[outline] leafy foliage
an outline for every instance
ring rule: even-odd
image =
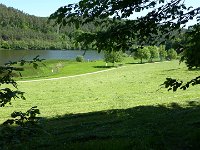
[[[23,99],[24,99],[26,98],[22,95],[25,93],[17,90],[13,90],[9,88],[3,88],[1,89],[0,90],[0,106],[3,107],[8,103],[11,104],[11,100],[14,98],[15,99],[21,97]],[[18,68],[10,67],[4,66],[6,67],[1,67],[0,70],[1,77],[0,78],[0,85],[6,84],[10,84],[15,88],[17,89],[17,85],[16,81],[15,81],[11,78],[13,77],[12,72],[15,71],[19,71],[19,69]]]
[[[146,47],[141,47],[143,48],[138,48],[137,52],[135,53],[135,57],[140,59],[141,61],[141,63],[143,63],[143,59],[147,59],[148,60],[151,56],[150,50]]]
[[[173,49],[169,49],[167,53],[167,56],[169,60],[172,60],[177,58],[177,52]]]
[[[15,118],[13,119],[9,119],[2,124],[4,125],[11,125],[15,124],[21,127],[25,127],[30,125],[31,123],[32,125],[35,124],[37,121],[38,123],[39,118],[35,116],[38,114],[40,114],[40,112],[38,108],[37,110],[37,106],[34,106],[25,113],[21,112],[13,112],[11,115],[12,118]]]
[[[26,112],[24,113],[20,111],[21,112],[13,112],[10,116],[14,119],[9,119],[3,123],[3,127],[1,129],[0,133],[1,133],[0,137],[1,141],[0,143],[4,146],[7,144],[17,144],[28,140],[33,136],[38,133],[41,132],[39,124],[40,117],[37,117],[38,114],[40,114],[39,108],[38,110],[36,105],[35,107],[33,107]],[[14,125],[16,126],[11,126]]]
[[[38,108],[37,110],[37,107],[33,107],[30,109],[25,113],[19,112],[13,112],[10,116],[14,119],[9,119],[2,124],[5,125],[1,130],[0,140],[1,140],[0,144],[4,146],[4,144],[9,144],[15,142],[19,143],[25,140],[30,137],[34,134],[36,133],[36,125],[38,121],[38,117],[35,116],[40,113]],[[13,65],[18,63],[22,66],[27,63],[32,64],[34,68],[37,68],[38,66],[37,62],[41,62],[43,60],[39,59],[39,56],[36,56],[33,60],[29,61],[22,60],[19,62],[10,62],[0,67],[0,86],[5,85],[11,85],[13,86],[15,90],[12,90],[12,89],[5,86],[7,88],[1,88],[0,91],[0,107],[4,107],[7,104],[11,104],[11,99],[21,98],[25,100],[24,93],[24,92],[18,90],[17,87],[17,83],[13,78],[13,72],[16,71],[23,71],[23,68],[21,68],[13,67]],[[12,125],[17,125],[17,127],[13,127]]]
[[[182,41],[183,44],[179,47],[182,47],[183,51],[182,56],[180,61],[183,62],[184,60],[186,64],[189,69],[192,69],[193,67],[198,68],[200,65],[200,50],[199,52],[200,44],[199,40],[200,34],[199,26],[200,27],[199,23],[195,25],[190,27],[190,28],[185,34],[186,40]],[[163,84],[168,90],[172,90],[175,91],[180,88],[181,89],[185,90],[188,89],[192,84],[192,86],[200,84],[200,78],[198,75],[197,77],[191,80],[184,84],[183,83],[182,81],[178,81],[177,79],[167,78],[167,79]]]
[[[80,55],[79,54],[76,58],[76,61],[79,62],[83,62],[84,60],[84,56]]]
[[[160,57],[159,56],[158,48],[155,46],[148,46],[147,48],[149,49],[150,53],[150,62],[153,62],[153,59]]]
[[[104,54],[104,60],[105,62],[109,62],[113,63],[113,66],[115,62],[122,62],[123,60],[123,53],[121,51],[117,52],[113,51],[109,52],[105,51]]]
[[[199,43],[200,35],[200,25],[199,23],[195,25],[190,27],[189,31],[186,34],[187,39],[186,42],[187,43],[185,47],[184,48],[183,57],[182,55],[181,61],[185,61],[185,64],[186,62],[188,68],[191,69],[194,67],[196,68],[200,67],[200,41]]]
[[[173,90],[173,91],[177,91],[178,87],[179,88],[183,90],[185,90],[190,87],[191,84],[192,86],[200,84],[200,76],[199,76],[197,77],[194,79],[193,79],[185,84],[183,84],[183,81],[178,81],[177,79],[167,78],[166,79],[166,80],[162,85],[166,86],[164,87],[169,89],[168,90],[168,91]]]
[[[20,71],[23,71],[23,68],[19,68],[11,66],[18,63],[22,66],[26,63],[31,64],[32,64],[35,69],[37,69],[38,65],[37,62],[40,62],[44,59],[39,59],[39,56],[36,56],[33,60],[29,61],[22,60],[18,62],[10,62],[5,64],[5,66],[0,66],[0,86],[4,85],[5,84],[10,84],[17,90],[13,90],[9,88],[4,88],[0,89],[0,107],[4,107],[7,104],[11,104],[11,101],[12,99],[21,98],[25,100],[24,94],[25,93],[18,90],[17,89],[17,83],[13,78],[13,72],[16,71],[21,75]]]
[[[71,24],[75,24],[76,28],[79,28],[80,25],[85,24],[93,21],[97,25],[105,26],[108,27],[104,30],[97,31],[90,34],[82,34],[82,39],[92,39],[91,43],[93,43],[98,51],[104,50],[108,51],[112,51],[112,47],[116,51],[124,50],[124,51],[129,49],[136,39],[139,45],[151,44],[153,45],[161,39],[171,38],[169,37],[171,36],[175,37],[171,31],[175,30],[180,29],[181,24],[185,24],[189,20],[195,17],[199,12],[200,8],[194,9],[186,8],[182,0],[172,0],[165,4],[165,0],[153,0],[143,1],[139,0],[131,1],[103,0],[105,1],[91,0],[82,0],[78,3],[74,4],[70,4],[66,6],[60,7],[55,13],[50,16],[50,19],[55,19],[56,24],[60,24],[64,25]],[[121,20],[128,17],[136,12],[139,12],[151,8],[155,8],[144,17],[137,18],[137,20]],[[157,2],[163,4],[156,9]],[[84,40],[83,42],[88,42],[88,40]],[[109,16],[113,16],[112,20]],[[160,43],[166,42],[164,40]]]

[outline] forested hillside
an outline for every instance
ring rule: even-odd
[[[97,30],[101,30],[104,28],[98,28],[92,23],[85,24],[84,26],[80,26],[79,31],[73,26],[66,26],[62,27],[54,26],[54,22],[48,22],[48,18],[40,17],[33,16],[11,7],[7,7],[0,3],[0,49],[13,49],[17,50],[22,49],[39,50],[52,49],[50,50],[63,49],[91,49],[93,48],[91,44],[84,45],[81,43],[75,41],[75,37],[82,32],[89,32],[91,33]],[[177,40],[167,40],[165,44],[166,44],[166,49],[169,49],[173,47],[176,49],[178,43],[184,41],[179,38],[183,38],[183,36],[179,36]]]
[[[60,29],[56,26],[53,26],[53,23],[48,23],[48,18],[38,17],[30,15],[27,14],[19,10],[0,4],[0,49],[29,49],[33,50],[48,49],[77,49],[81,48],[83,49],[80,44],[74,41],[74,37],[77,32],[73,27],[66,26],[66,27]],[[94,25],[90,24],[85,26],[80,28],[83,30],[95,30]]]

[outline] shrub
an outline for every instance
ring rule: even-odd
[[[122,62],[123,60],[123,53],[120,51],[116,52],[114,51],[110,51],[112,52],[105,51],[104,54],[104,60],[105,62],[109,62],[113,63],[113,66],[115,62]]]
[[[172,60],[177,58],[177,52],[173,49],[169,49],[168,52],[168,56],[167,56],[169,60]]]
[[[76,58],[76,61],[79,62],[83,62],[84,61],[84,57],[82,55],[78,55]]]
[[[10,46],[9,42],[5,41],[3,41],[0,43],[0,47],[4,49],[10,49]]]

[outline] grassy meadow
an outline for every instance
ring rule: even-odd
[[[41,112],[41,117],[44,117],[44,123],[45,133],[33,138],[32,142],[28,142],[11,147],[17,149],[194,149],[199,148],[200,132],[200,86],[192,87],[185,91],[179,90],[176,92],[168,91],[160,86],[164,82],[166,77],[177,78],[186,81],[191,79],[199,75],[199,71],[188,71],[184,63],[179,65],[179,61],[173,61],[169,62],[140,64],[128,64],[105,72],[83,76],[48,81],[26,82],[19,82],[18,88],[25,93],[26,100],[14,100],[11,106],[8,105],[0,110],[0,122],[5,121],[14,110],[20,110],[24,111],[33,106],[38,106]],[[60,69],[59,74],[47,75],[47,69],[41,77],[47,77],[45,78],[73,75],[106,69],[104,62],[98,61],[94,62],[77,63],[73,66],[67,65]],[[34,79],[38,77],[34,76],[29,76],[28,72],[24,75],[29,79]],[[87,70],[81,65],[89,65]],[[53,65],[49,62],[48,66]],[[90,63],[97,63],[91,65]]]
[[[32,65],[26,64],[24,67],[23,65],[24,71],[21,72],[22,76],[17,72],[15,74],[16,80],[27,80],[34,79],[49,78],[53,78],[67,76],[82,74],[92,72],[103,70],[113,67],[113,64],[109,63],[107,68],[105,65],[105,64],[106,63],[101,60],[86,62],[77,62],[73,60],[46,60],[38,64],[38,68],[36,69],[34,69]],[[129,58],[123,63],[131,61],[131,58]],[[18,64],[17,67],[20,67]],[[117,66],[118,64],[114,65]]]

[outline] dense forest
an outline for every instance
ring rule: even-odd
[[[52,22],[48,22],[48,18],[41,17],[37,17],[32,15],[27,14],[19,10],[15,9],[11,7],[6,7],[5,5],[1,4],[0,5],[0,49],[17,49],[15,50],[22,49],[38,50],[49,49],[53,50],[58,49],[84,49],[84,47],[82,47],[80,43],[75,42],[74,38],[76,35],[78,31],[73,27],[67,26],[61,28],[57,26],[53,25],[53,23]],[[81,27],[81,30],[86,31],[88,31],[95,30],[95,26],[90,23]]]
[[[7,7],[0,3],[0,49],[13,49],[18,50],[22,49],[37,50],[46,50],[44,49],[52,50],[61,49],[59,50],[72,49],[70,50],[77,49],[93,49],[92,44],[87,44],[87,45],[80,43],[75,40],[77,36],[81,32],[92,32],[98,30],[103,30],[103,28],[97,28],[93,23],[89,23],[82,26],[77,30],[75,26],[71,26],[67,25],[62,27],[55,25],[53,21],[48,21],[48,18],[40,17],[33,16],[11,7]],[[182,35],[174,40],[170,40],[166,41],[165,46],[166,44],[166,49],[174,48],[176,49],[179,43],[184,41]]]

